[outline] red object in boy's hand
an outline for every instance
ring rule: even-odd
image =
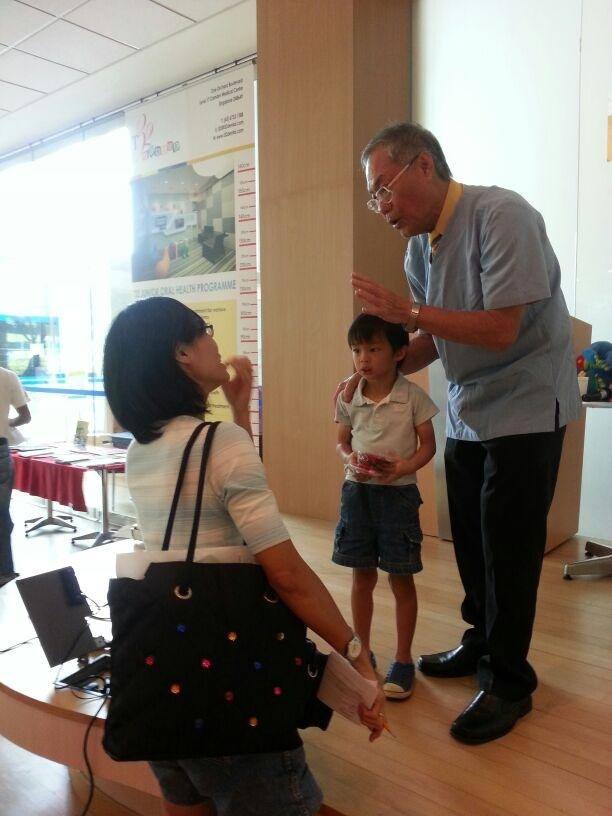
[[[384,457],[369,453],[357,452],[357,463],[359,468],[367,471],[374,470],[381,470],[389,461]]]

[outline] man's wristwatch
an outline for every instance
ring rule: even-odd
[[[362,642],[358,635],[354,634],[352,638],[348,642],[342,654],[347,659],[351,662],[353,662],[359,658],[362,650]]]
[[[413,333],[417,328],[417,323],[420,313],[421,307],[420,303],[411,302],[410,316],[408,321],[402,325],[405,331],[409,333]]]

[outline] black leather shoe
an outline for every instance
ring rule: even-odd
[[[417,662],[417,666],[421,672],[429,676],[450,678],[467,676],[475,673],[478,661],[484,652],[464,644],[460,645],[454,649],[429,655],[421,655]]]
[[[512,729],[519,718],[527,714],[532,708],[532,699],[530,695],[517,701],[506,700],[481,690],[476,695],[464,710],[451,725],[450,732],[453,737],[462,742],[470,744],[481,744],[498,738],[507,733]]]

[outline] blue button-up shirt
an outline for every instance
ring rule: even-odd
[[[496,187],[465,186],[430,262],[430,248],[427,234],[412,237],[408,244],[405,260],[405,272],[415,300],[442,309],[472,311],[525,305],[518,337],[510,347],[501,352],[433,337],[449,383],[448,394],[447,435],[457,439],[484,440],[507,435],[554,431],[557,402],[559,427],[579,417],[580,405],[568,310],[560,286],[560,267],[547,236],[542,216],[518,194]]]

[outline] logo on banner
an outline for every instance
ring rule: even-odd
[[[152,158],[161,156],[168,153],[176,153],[182,148],[179,140],[168,139],[162,144],[155,144],[153,139],[154,125],[144,112],[140,117],[135,133],[132,136],[132,145],[134,151],[139,153],[142,161]]]

